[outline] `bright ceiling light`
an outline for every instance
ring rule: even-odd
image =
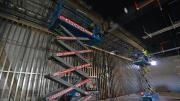
[[[152,60],[150,63],[152,66],[156,66],[157,65],[157,61]]]
[[[128,11],[128,10],[125,6],[124,8],[124,11],[127,15]]]

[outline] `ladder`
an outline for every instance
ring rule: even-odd
[[[88,75],[88,74],[80,70],[80,69],[85,68],[92,68],[92,63],[84,57],[83,58],[82,54],[90,53],[93,52],[93,51],[87,48],[82,42],[82,41],[86,41],[89,39],[81,37],[76,37],[67,29],[64,26],[60,25],[59,26],[59,27],[54,29],[54,32],[59,34],[55,37],[55,42],[56,40],[57,44],[62,46],[69,51],[64,52],[50,53],[51,59],[51,60],[55,61],[64,68],[66,69],[62,71],[60,70],[53,73],[50,73],[44,76],[45,78],[53,81],[57,83],[66,87],[63,91],[62,88],[56,89],[56,90],[51,92],[44,97],[43,100],[48,101],[52,101],[56,100],[60,98],[64,95],[68,93],[73,90],[75,90],[81,94],[83,99],[83,100],[80,101],[87,101],[94,95],[91,93],[87,92],[87,91],[80,88],[80,86],[84,85],[89,82],[91,81],[91,79]],[[69,73],[72,72],[73,72],[80,76],[83,80],[75,84],[72,84],[62,78],[65,74]],[[63,60],[63,57],[67,57],[68,56],[76,56],[82,60],[85,63],[78,66],[74,66],[67,62]],[[72,47],[64,42],[65,41],[71,41],[76,42],[80,45],[86,49],[83,50],[77,50]],[[66,34],[61,33],[61,36],[59,28],[60,29]]]

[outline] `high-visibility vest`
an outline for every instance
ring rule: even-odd
[[[148,56],[148,54],[147,50],[143,50],[143,54],[146,56]]]

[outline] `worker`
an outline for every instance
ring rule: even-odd
[[[147,64],[149,60],[148,57],[148,51],[144,49],[142,50],[143,56],[143,57],[146,63],[147,61]]]
[[[144,49],[143,48],[142,53],[146,56],[148,56],[148,51]]]
[[[140,62],[141,60],[141,66],[143,67],[147,67],[145,66],[149,65],[148,53],[147,50],[143,49],[140,54],[139,57]]]

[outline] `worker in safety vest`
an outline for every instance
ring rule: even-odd
[[[148,51],[144,49],[143,48],[142,52],[144,56],[144,58],[148,63]]]
[[[144,49],[142,50],[144,51],[142,51],[145,56],[148,56],[148,51]]]

